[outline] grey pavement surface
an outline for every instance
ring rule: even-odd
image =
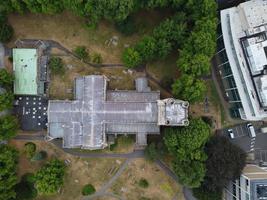
[[[0,43],[0,69],[3,68],[4,68],[4,63],[5,49],[2,43]]]
[[[267,125],[264,125],[260,122],[255,122],[257,123],[253,123],[254,129],[255,127],[256,136],[255,138],[251,138],[248,131],[247,126],[246,128],[247,123],[240,124],[235,126],[226,128],[222,130],[221,131],[222,134],[228,138],[234,144],[235,144],[241,148],[246,152],[249,153],[249,152],[256,153],[256,159],[263,158],[260,160],[267,161],[267,153],[265,157],[265,152],[267,152],[267,134],[265,133],[261,133],[260,129],[263,125],[263,127],[267,126]],[[228,129],[232,129],[235,138],[232,140],[229,136]]]

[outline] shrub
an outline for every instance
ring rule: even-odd
[[[45,151],[41,151],[35,154],[34,155],[31,159],[33,161],[39,161],[43,160],[47,157],[47,153]]]
[[[95,189],[93,185],[92,184],[88,184],[84,186],[82,190],[82,195],[86,196],[89,195],[94,194],[96,190]]]
[[[97,64],[101,64],[103,62],[103,58],[102,58],[101,54],[97,53],[94,53],[92,56],[92,62]]]
[[[151,143],[151,144],[147,146],[144,153],[145,153],[145,157],[147,160],[154,161],[159,157],[159,155],[157,151],[157,149],[155,143]]]
[[[65,69],[61,58],[57,57],[52,57],[49,62],[49,68],[51,69],[52,73],[57,74],[63,74],[65,73]]]
[[[7,115],[5,116],[0,118],[0,140],[8,140],[14,137],[17,133],[17,131],[19,127],[18,121],[16,117],[11,115]]]
[[[13,26],[8,25],[10,24],[5,23],[4,24],[0,24],[0,42],[4,42],[5,43],[10,41],[13,36],[14,31],[12,27]]]
[[[132,68],[136,67],[142,63],[142,60],[140,55],[138,51],[137,51],[133,48],[127,48],[123,53],[122,58],[123,62],[127,68]]]
[[[8,89],[12,88],[14,77],[13,75],[6,71],[8,70],[4,69],[0,69],[0,85],[5,88]]]
[[[56,159],[53,159],[48,163],[38,170],[35,176],[35,186],[38,191],[38,193],[47,195],[51,195],[56,193],[63,185],[64,181],[65,168],[66,168],[65,164],[61,161]]]
[[[138,185],[143,188],[148,188],[149,186],[149,184],[147,180],[143,178],[139,180]]]
[[[121,32],[123,34],[127,36],[129,36],[133,34],[135,31],[136,33],[136,26],[132,17],[127,17],[125,20],[117,23],[116,24],[115,26],[117,30]]]
[[[1,94],[0,95],[0,111],[1,111],[12,108],[14,100],[14,95],[12,91],[7,91],[9,92],[5,92]]]
[[[199,188],[193,188],[193,193],[194,197],[195,197],[199,200],[221,200],[222,198],[222,191],[213,192],[209,191],[207,191],[203,188],[201,187]]]
[[[84,60],[89,58],[89,55],[87,51],[85,46],[79,46],[75,48],[74,51],[74,52],[76,55],[77,56],[81,59]]]
[[[22,175],[21,181],[17,184],[15,188],[16,194],[16,200],[31,200],[36,198],[37,196],[37,191],[34,187],[34,175],[30,173],[29,173]]]
[[[32,142],[27,142],[24,146],[24,150],[26,154],[27,158],[32,158],[34,155],[36,151],[36,145]]]

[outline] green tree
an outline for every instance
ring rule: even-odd
[[[5,145],[0,145],[0,194],[0,200],[11,200],[15,198],[16,196],[15,190],[15,186],[17,182],[16,169],[17,165],[18,153],[15,149],[9,146]]]
[[[34,186],[34,174],[29,173],[22,175],[21,181],[17,184],[15,188],[16,194],[16,200],[32,200],[36,198],[37,196],[37,191]]]
[[[206,152],[209,158],[206,163],[207,170],[203,185],[205,189],[212,192],[221,191],[224,187],[229,181],[237,179],[241,175],[242,171],[245,166],[246,162],[246,153],[241,149],[237,146],[233,144],[225,137],[218,135],[214,135],[206,145]]]
[[[51,69],[52,73],[56,74],[61,75],[65,73],[65,70],[64,65],[61,58],[57,57],[52,57],[49,61],[49,68]]]
[[[199,53],[192,55],[186,50],[182,50],[180,53],[179,60],[178,58],[177,64],[180,70],[184,73],[189,74],[192,76],[199,77],[199,76],[208,75],[210,72],[210,68],[211,64],[210,62],[210,58],[206,56],[203,54],[197,54]]]
[[[34,155],[36,151],[36,145],[32,142],[27,142],[24,146],[24,151],[26,154],[27,158],[32,158]]]
[[[184,74],[180,77],[180,78],[176,80],[172,86],[172,90],[175,97],[188,100],[191,103],[193,103],[201,101],[204,99],[204,94],[206,91],[206,87],[205,83],[201,80],[196,79],[192,76]]]
[[[149,36],[145,36],[135,47],[135,50],[142,56],[142,60],[145,61],[149,61],[155,58],[156,50],[156,42],[154,38]]]
[[[1,94],[0,95],[0,111],[1,111],[12,108],[14,99],[14,95],[13,92],[5,92]]]
[[[137,51],[133,48],[127,48],[123,53],[122,59],[124,64],[125,64],[126,67],[131,68],[139,66],[142,62],[142,59],[138,51]]]
[[[88,184],[84,186],[82,190],[82,195],[86,196],[94,194],[96,190],[95,189],[93,185],[92,184]]]
[[[61,161],[56,159],[54,159],[52,160],[41,168],[36,174],[35,177],[36,182],[35,185],[38,192],[38,193],[43,194],[47,194],[47,195],[51,194],[55,194],[58,190],[63,184],[63,180],[65,172],[65,167],[64,162]]]
[[[16,117],[11,115],[8,115],[1,118],[0,119],[0,140],[8,140],[14,137],[16,134],[19,127],[18,121]]]
[[[85,46],[79,46],[75,48],[74,51],[74,52],[80,59],[85,60],[89,58],[89,55],[87,51]]]
[[[129,36],[136,32],[137,28],[134,21],[133,17],[129,17],[131,16],[127,17],[124,21],[117,22],[115,25],[116,29],[122,33],[123,34],[127,36]]]
[[[5,43],[10,41],[12,39],[14,32],[13,27],[6,23],[3,24],[0,24],[0,42],[1,42]]]
[[[6,69],[0,69],[0,85],[5,88],[7,89],[11,89],[11,88],[13,84],[14,76],[8,72],[7,71]]]
[[[218,191],[214,192],[208,191],[204,188],[202,187],[198,188],[193,188],[193,195],[199,200],[222,200],[222,191]]]
[[[191,119],[189,127],[177,128],[169,128],[165,129],[164,135],[164,142],[167,148],[170,153],[174,158],[173,163],[173,169],[176,174],[181,182],[183,184],[189,187],[199,187],[205,175],[205,163],[207,156],[204,151],[204,147],[210,136],[210,127],[201,119]]]

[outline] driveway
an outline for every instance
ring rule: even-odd
[[[4,63],[5,49],[2,43],[0,43],[0,69],[3,68],[4,68]]]

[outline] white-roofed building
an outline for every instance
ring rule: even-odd
[[[217,67],[222,78],[222,82],[225,90],[225,95],[231,105],[231,109],[233,116],[240,117],[245,120],[253,121],[266,119],[267,115],[267,0],[252,0],[240,4],[239,6],[223,10],[220,12],[221,21],[220,32],[222,33],[218,38],[217,56],[221,62]]]

